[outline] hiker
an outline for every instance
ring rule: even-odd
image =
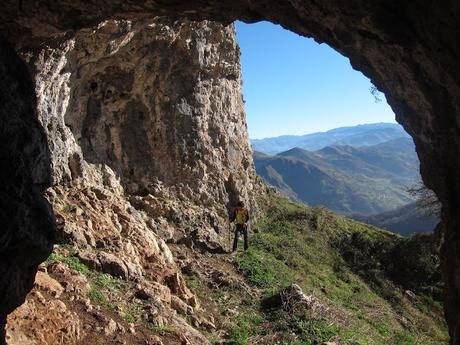
[[[237,250],[237,245],[239,238],[241,232],[244,238],[244,250],[246,251],[249,245],[248,240],[248,229],[249,213],[248,209],[244,207],[244,203],[240,200],[237,204],[235,209],[230,219],[231,222],[235,221],[235,230],[234,237],[232,253]]]

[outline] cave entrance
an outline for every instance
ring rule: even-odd
[[[299,36],[271,23],[244,24],[236,21],[236,31],[241,54],[245,108],[257,174],[293,201],[302,202],[314,207],[306,209],[269,196],[271,205],[278,205],[264,215],[262,225],[255,223],[250,259],[243,257],[239,263],[255,285],[281,288],[280,293],[261,302],[269,310],[284,302],[286,290],[282,290],[281,283],[296,284],[308,294],[341,306],[345,299],[344,309],[358,311],[375,322],[388,325],[392,322],[385,310],[399,310],[400,317],[407,318],[405,301],[409,295],[426,293],[419,286],[430,286],[429,297],[441,302],[442,292],[437,243],[432,233],[439,222],[439,213],[430,217],[407,189],[421,184],[420,165],[412,137],[395,120],[395,116],[386,99],[364,75],[352,68],[348,59],[325,44],[319,45],[311,39]],[[397,331],[396,325],[384,335],[386,343],[401,343],[412,336],[408,330]],[[436,320],[442,317],[442,308],[432,306],[427,316],[427,329],[437,329]],[[382,317],[377,321],[364,307],[367,297],[374,301],[370,303],[379,306]],[[420,232],[429,232],[405,238],[368,227],[361,223],[371,224],[404,236]],[[425,344],[432,342],[430,331],[417,332]],[[362,326],[354,335],[356,340],[363,335]],[[338,217],[335,212],[360,222],[354,222]],[[368,339],[376,340],[377,336],[367,334]],[[364,293],[363,280],[369,289]],[[445,342],[445,337],[434,342]]]
[[[346,216],[404,235],[433,231],[439,221],[438,217],[421,208],[416,201],[418,194],[408,192],[416,186],[423,186],[419,170],[419,162],[413,140],[395,120],[395,115],[381,92],[360,72],[353,69],[348,59],[327,45],[316,43],[313,39],[302,37],[269,22],[250,24],[236,22],[237,39],[240,46],[243,77],[243,91],[249,132],[252,143],[257,173],[266,181],[294,200],[313,206],[321,205]]]
[[[142,16],[148,11],[153,13],[223,21],[228,23],[238,18],[251,22],[267,19],[273,22],[281,23],[292,31],[324,41],[350,58],[354,67],[373,79],[374,84],[383,90],[396,113],[397,119],[414,138],[421,161],[421,171],[425,182],[437,193],[443,204],[443,268],[446,285],[446,315],[449,325],[452,344],[458,344],[460,299],[458,294],[459,254],[458,248],[460,223],[458,211],[460,202],[458,114],[459,110],[458,37],[455,33],[459,20],[459,13],[452,2],[433,3],[423,2],[399,2],[357,1],[352,4],[345,2],[253,1],[222,2],[218,1],[179,1],[167,5],[162,2],[140,4],[134,2],[121,6],[116,2],[107,3],[104,7],[75,0],[65,8],[48,6],[38,8],[31,2],[22,2],[19,10],[15,1],[5,1],[5,10],[0,14],[2,35],[12,42],[28,43],[45,41],[56,33],[90,27],[109,18],[134,18]],[[31,154],[30,146],[17,148],[9,140],[4,138],[6,148],[17,155],[11,161],[22,161],[22,155],[38,157],[37,150]],[[26,228],[25,232],[44,234],[50,227],[37,221]],[[17,194],[21,200],[30,200],[30,183]],[[34,147],[45,146],[36,137],[28,136],[26,142]],[[13,223],[12,219],[23,216],[17,207],[8,216],[7,224]],[[23,109],[17,100],[21,97],[9,96],[15,109]],[[15,55],[2,60],[18,62],[19,58]],[[37,127],[35,122],[27,118],[23,123]],[[1,41],[3,52],[13,50]],[[2,108],[2,114],[11,114],[10,108]],[[28,97],[32,82],[28,81],[26,89]],[[22,71],[16,80],[26,80]],[[29,174],[20,166],[24,176]],[[27,109],[29,115],[34,112]]]

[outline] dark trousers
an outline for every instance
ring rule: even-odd
[[[242,233],[244,238],[244,250],[247,250],[249,245],[248,240],[248,228],[246,224],[236,224],[235,233],[233,244],[233,251],[236,251],[237,247],[237,244],[239,239],[240,233]]]

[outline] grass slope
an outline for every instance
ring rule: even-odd
[[[212,344],[250,345],[254,344],[319,345],[330,340],[340,345],[437,345],[449,343],[440,300],[441,290],[437,250],[433,236],[423,234],[407,238],[338,216],[323,208],[312,208],[289,201],[275,192],[270,192],[259,200],[262,212],[251,228],[251,245],[248,251],[235,256],[201,253],[182,245],[172,245],[175,253],[184,259],[183,273],[187,275],[188,284],[199,297],[202,306],[200,311],[215,323],[216,329],[197,322],[192,315],[184,316],[187,321],[208,337]],[[87,297],[106,315],[120,323],[136,325],[136,338],[156,334],[165,345],[179,344],[181,335],[169,325],[156,325],[145,319],[145,311],[149,308],[150,302],[135,298],[136,283],[122,280],[91,270],[75,257],[76,249],[70,246],[60,245],[57,251],[50,256],[49,261],[60,262],[78,271],[88,278],[91,288]],[[280,291],[294,283],[298,284],[306,294],[313,296],[319,308],[311,309],[287,310],[277,302]]]
[[[311,345],[331,341],[347,345],[392,344],[404,345],[415,344],[447,344],[448,339],[440,301],[439,264],[433,239],[422,234],[409,239],[360,223],[338,216],[323,208],[312,208],[291,202],[274,192],[260,202],[264,207],[264,214],[253,224],[250,250],[233,258],[234,267],[244,276],[245,283],[219,287],[211,290],[198,279],[192,280],[196,291],[201,291],[201,298],[213,301],[224,315],[230,309],[235,316],[228,320],[230,332],[227,340],[232,344],[282,344]],[[323,307],[320,312],[309,310],[289,312],[273,303],[279,291],[293,283],[298,284],[306,294],[312,295]],[[407,293],[406,289],[412,290],[416,294]]]

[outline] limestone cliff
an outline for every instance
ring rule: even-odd
[[[72,251],[57,249],[55,255],[74,258],[94,271],[139,284],[130,292],[154,298],[143,318],[157,327],[172,326],[183,331],[192,343],[203,344],[208,341],[175,313],[189,308],[199,324],[207,322],[197,299],[187,287],[175,258],[165,241],[212,252],[221,252],[227,249],[229,232],[228,213],[238,198],[255,207],[253,190],[255,178],[242,98],[239,54],[234,27],[206,21],[194,22],[155,18],[141,21],[106,21],[93,28],[66,34],[43,45],[20,51],[34,77],[38,117],[46,132],[51,156],[52,187],[47,195],[57,215],[58,243],[71,245]],[[16,343],[27,340],[43,343],[83,343],[94,336],[97,322],[87,323],[78,313],[79,304],[92,309],[92,301],[87,298],[90,277],[81,276],[74,282],[66,268],[45,264],[41,278],[53,285],[65,285],[58,308],[54,298],[42,296],[51,290],[36,283],[37,288],[22,307],[10,317],[9,339]],[[66,338],[62,341],[49,324],[63,318],[71,319]],[[43,325],[40,339],[32,330],[38,323]],[[127,315],[130,301],[127,297],[120,314]],[[32,322],[24,321],[23,314],[33,315]],[[140,334],[134,342],[144,340]],[[78,287],[82,280],[85,287]]]
[[[219,243],[219,233],[226,229],[227,208],[237,197],[252,203],[252,183],[255,177],[244,114],[241,90],[241,74],[239,62],[239,52],[234,35],[234,29],[210,22],[175,22],[166,18],[147,21],[107,21],[92,29],[85,29],[52,45],[34,52],[23,52],[35,75],[39,119],[47,130],[52,160],[52,174],[55,185],[74,182],[104,186],[113,190],[126,191],[137,205],[145,203],[147,208],[155,209],[155,218],[174,218],[175,209],[164,200],[165,189],[176,199],[188,204],[185,209],[207,209],[193,223],[198,225],[174,237],[188,236],[190,231],[196,231],[204,243],[213,242],[216,250]]]

